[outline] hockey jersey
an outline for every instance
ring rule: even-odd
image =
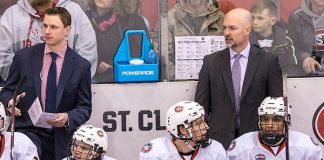
[[[230,160],[286,160],[286,143],[284,143],[280,146],[275,149],[263,143],[259,136],[258,132],[251,132],[245,134],[234,140],[232,142],[227,152]],[[289,131],[289,159],[294,160],[321,160],[322,156],[322,152],[321,148],[313,138],[302,133],[294,131]]]
[[[157,138],[144,145],[140,153],[140,160],[217,160],[228,160],[228,158],[225,150],[222,145],[218,142],[214,140],[210,140],[211,144],[208,147],[204,148],[200,148],[196,151],[189,157],[185,157],[179,154],[177,149],[175,145],[174,145],[172,141],[172,137],[169,135],[163,137]]]
[[[16,160],[30,160],[39,159],[36,146],[33,143],[27,136],[21,133],[17,132],[15,132],[14,135],[14,140],[13,159]],[[1,135],[1,150],[0,154],[1,160],[10,160],[10,149],[11,137],[11,133],[9,132],[2,132]]]

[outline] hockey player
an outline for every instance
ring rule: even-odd
[[[275,160],[286,160],[286,152],[285,123],[289,123],[289,118],[288,118],[283,99],[282,97],[272,98],[267,96],[263,101],[258,109],[259,121],[259,127],[260,131],[258,131],[247,133],[241,136],[235,140],[233,140],[227,152],[230,160],[264,160],[268,159]],[[286,149],[289,149],[289,160],[320,160],[322,157],[322,151],[320,146],[311,137],[299,132],[293,131],[289,131],[289,147]]]
[[[107,149],[108,141],[106,132],[100,128],[95,127],[91,125],[83,125],[85,126],[82,126],[73,134],[73,138],[71,146],[71,150],[72,154],[71,156],[64,159],[62,160],[116,160],[112,158],[105,155]]]
[[[167,135],[153,140],[145,145],[143,147],[140,153],[140,160],[184,160],[210,160],[214,159],[221,160],[227,160],[228,158],[225,150],[221,144],[215,140],[207,139],[207,132],[209,128],[205,121],[204,117],[205,115],[204,108],[197,103],[192,101],[183,101],[177,103],[170,108],[169,109],[166,116],[166,121],[167,129],[171,135]]]
[[[14,136],[13,160],[37,160],[39,159],[36,146],[35,146],[29,138],[25,135],[21,133],[15,131]],[[7,126],[6,121],[7,123],[7,117],[5,111],[5,109],[2,103],[0,103],[0,120],[1,118],[0,130],[1,134],[0,135],[0,159],[3,160],[10,160],[11,148],[11,133],[9,132],[4,132]]]

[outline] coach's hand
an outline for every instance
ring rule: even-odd
[[[68,114],[66,113],[58,113],[58,117],[57,118],[53,120],[49,120],[48,123],[49,124],[53,126],[54,127],[58,127],[56,128],[61,127],[65,127],[67,125],[68,119]]]

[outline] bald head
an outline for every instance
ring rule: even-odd
[[[228,18],[237,20],[241,23],[245,25],[249,25],[252,26],[252,17],[249,11],[245,9],[241,8],[236,8],[231,10],[226,14],[224,19]]]

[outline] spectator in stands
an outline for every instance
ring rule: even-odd
[[[258,109],[259,123],[259,131],[250,132],[245,134],[234,140],[232,142],[228,150],[228,155],[230,160],[247,160],[270,159],[274,159],[287,160],[287,148],[289,151],[289,159],[294,160],[321,160],[322,156],[322,150],[318,143],[311,137],[307,135],[300,132],[294,131],[288,131],[290,120],[286,107],[284,103],[283,97],[266,97],[263,101]],[[287,146],[288,142],[290,144]]]
[[[212,160],[227,160],[228,158],[226,152],[223,147],[220,143],[207,137],[208,130],[209,128],[205,121],[205,115],[204,108],[197,103],[192,101],[181,101],[169,108],[166,114],[166,123],[167,129],[170,134],[159,138],[157,138],[144,145],[140,153],[140,160],[177,160],[181,159]]]
[[[1,16],[7,8],[16,3],[18,1],[16,0],[1,0],[0,3],[0,19],[1,17]]]
[[[232,2],[229,0],[218,0],[218,2],[220,6],[220,10],[225,14],[229,12],[231,10],[235,8],[236,8],[236,7],[233,2]]]
[[[68,157],[62,160],[116,160],[105,155],[106,151],[107,151],[108,139],[106,132],[103,129],[95,127],[91,125],[85,125],[83,126],[82,126],[74,133],[70,150],[72,154]]]
[[[178,0],[174,7],[168,12],[168,28],[169,32],[168,39],[169,37],[168,44],[168,66],[167,70],[169,76],[169,80],[174,80],[175,76],[175,60],[174,37],[179,36],[193,36],[222,35],[223,31],[223,26],[222,26],[224,14],[220,11],[218,2],[210,0]]]
[[[153,31],[151,30],[151,26],[149,20],[145,17],[142,15],[141,14],[141,8],[142,2],[141,1],[143,0],[136,0],[136,8],[135,12],[140,15],[141,15],[142,19],[143,18],[147,28],[149,32]],[[151,3],[151,1],[146,1],[149,3]]]
[[[128,30],[139,29],[145,30],[148,35],[148,30],[142,17],[135,13],[136,8],[136,4],[135,0],[92,0],[90,4],[91,10],[87,12],[88,17],[89,17],[96,32],[98,49],[98,62],[97,71],[93,79],[96,83],[102,83],[113,82],[114,79],[113,74],[113,59],[116,52],[124,36],[124,32]],[[137,34],[137,36],[130,36],[130,47],[131,53],[141,53],[141,41]]]
[[[80,6],[84,11],[88,11],[89,9],[89,4],[91,0],[71,0],[74,2],[80,5]]]
[[[3,160],[9,160],[11,156],[11,149],[13,149],[13,156],[15,160],[35,160],[33,159],[38,160],[37,148],[36,147],[33,143],[27,136],[23,134],[18,132],[14,133],[14,148],[11,148],[11,133],[9,132],[5,132],[6,129],[8,124],[4,122],[8,122],[5,110],[5,106],[0,102],[0,120],[1,118],[0,127],[0,143],[1,141],[0,149],[1,153],[0,154],[0,159]]]
[[[285,24],[277,20],[277,9],[276,4],[269,0],[260,0],[252,6],[251,11],[253,23],[253,29],[250,35],[250,42],[259,46],[264,49],[268,53],[270,53],[278,55],[280,65],[283,73],[288,73],[288,76],[297,76],[302,74],[301,65],[298,69],[297,62],[298,64],[297,58],[295,54],[295,50],[291,38],[288,37],[288,33]]]
[[[7,9],[1,18],[0,25],[0,74],[3,79],[6,79],[14,56],[17,51],[23,48],[27,48],[38,43],[43,43],[44,41],[42,30],[42,22],[44,15],[44,11],[49,8],[56,6],[66,8],[71,13],[72,19],[72,29],[67,39],[69,46],[79,54],[90,62],[92,66],[91,70],[91,74],[94,75],[97,64],[97,53],[95,33],[88,18],[79,6],[75,3],[68,0],[59,0],[54,2],[53,0],[19,0],[15,5]]]
[[[289,17],[287,26],[288,28],[289,34],[293,41],[296,48],[296,52],[301,61],[304,70],[307,74],[311,74],[316,73],[317,70],[323,69],[324,63],[324,38],[323,40],[324,34],[324,0],[302,0],[301,7],[292,13]]]
[[[41,160],[60,160],[68,155],[67,148],[69,143],[76,128],[85,123],[90,117],[92,111],[91,94],[91,75],[90,70],[91,64],[68,46],[67,38],[70,31],[73,30],[70,13],[64,7],[54,7],[46,10],[44,14],[43,27],[44,39],[45,43],[37,44],[33,46],[19,50],[14,56],[12,65],[10,69],[8,78],[4,86],[0,92],[0,100],[6,107],[8,112],[15,115],[15,130],[23,133],[29,137],[37,147],[38,153]],[[45,120],[49,126],[34,125],[28,112],[31,107],[42,109],[42,111],[55,114],[55,117],[48,117],[47,120],[42,119],[43,125]],[[25,73],[27,77],[20,90],[16,90],[19,81]],[[20,92],[14,104],[14,92]],[[13,107],[15,107],[15,113],[11,112]]]

